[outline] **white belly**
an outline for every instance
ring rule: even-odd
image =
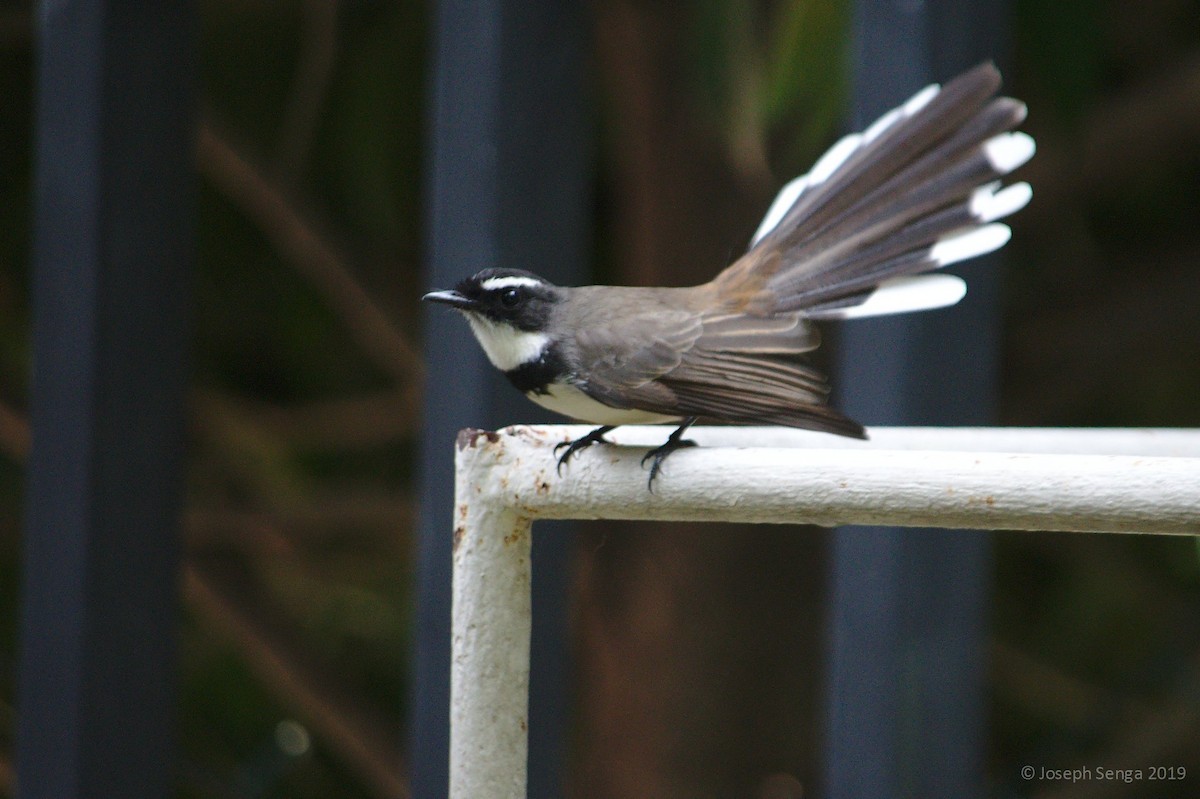
[[[664,415],[636,410],[627,410],[612,408],[596,401],[579,389],[567,384],[552,384],[546,394],[527,393],[527,397],[540,406],[573,419],[593,424],[604,425],[653,424],[677,421],[682,417]]]

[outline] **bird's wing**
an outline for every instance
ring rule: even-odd
[[[583,366],[583,374],[575,376],[574,384],[595,400],[614,408],[633,409],[668,415],[688,415],[674,408],[674,395],[656,381],[680,366],[683,356],[704,332],[699,314],[656,306],[646,310],[640,317],[622,313],[620,325],[604,319],[594,319],[581,326],[573,338],[574,356]]]
[[[578,386],[595,399],[608,405],[676,416],[697,416],[740,423],[779,424],[863,438],[863,427],[826,406],[829,390],[825,377],[808,363],[805,355],[819,344],[818,331],[798,313],[761,317],[733,314],[659,311],[643,329],[655,330],[652,338],[631,337],[628,322],[624,327],[592,326],[580,334],[580,355],[588,365],[588,379]]]
[[[799,313],[759,317],[737,314],[712,314],[702,317],[703,332],[683,355],[678,366],[658,379],[658,383],[671,391],[677,407],[685,413],[742,423],[783,425],[863,438],[863,427],[827,406],[829,389],[825,376],[809,363],[807,353],[819,346],[819,331]]]

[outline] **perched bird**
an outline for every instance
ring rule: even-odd
[[[819,159],[809,173],[788,183],[779,193],[753,237],[748,251],[709,282],[688,288],[560,287],[530,272],[514,269],[485,269],[448,290],[430,292],[424,298],[462,311],[491,363],[533,402],[563,415],[601,426],[565,446],[558,467],[618,425],[673,422],[679,425],[663,445],[649,452],[651,488],[665,458],[677,448],[694,445],[681,437],[696,418],[798,427],[865,439],[864,427],[828,406],[828,380],[809,363],[808,354],[820,344],[817,320],[839,320],[937,308],[954,304],[965,294],[965,282],[952,275],[925,273],[996,250],[1008,241],[1011,229],[997,221],[1027,205],[1032,193],[1027,182],[1002,186],[1001,178],[1027,161],[1036,151],[1032,137],[1012,130],[1026,118],[1024,103],[996,95],[1001,79],[994,66],[984,63],[942,86],[930,85],[862,131],[842,138]]]

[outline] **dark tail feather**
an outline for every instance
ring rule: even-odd
[[[746,298],[746,308],[759,314],[820,308],[823,316],[837,316],[828,309],[852,309],[870,299],[882,283],[902,276],[918,274],[994,250],[1008,240],[1008,228],[995,222],[1022,207],[1031,195],[1026,183],[1000,189],[998,179],[1024,163],[1033,154],[1033,141],[1023,133],[1009,133],[1025,118],[1025,105],[1007,97],[992,98],[1001,79],[993,66],[985,63],[939,88],[929,87],[861,133],[846,137],[819,160],[810,173],[786,188],[768,214],[751,250],[716,279],[731,295]],[[912,309],[926,307],[909,284],[909,293],[916,297]]]

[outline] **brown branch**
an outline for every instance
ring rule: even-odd
[[[373,361],[401,385],[414,386],[423,373],[422,362],[414,345],[399,331],[353,275],[345,260],[326,239],[317,232],[317,225],[297,208],[276,185],[205,121],[201,124],[198,136],[198,161],[202,173],[260,227],[265,236],[289,263],[324,296],[332,309],[340,316],[355,339]]]
[[[1021,170],[1020,177],[1035,186],[1035,200],[1019,218],[1048,229],[1047,236],[1060,228],[1062,208],[1079,203],[1078,196],[1112,196],[1120,193],[1122,187],[1148,169],[1167,167],[1182,154],[1191,153],[1200,134],[1200,51],[1178,61],[1175,67],[1101,103],[1082,127],[1082,138],[1069,138],[1039,128],[1036,108],[1031,111],[1029,126],[1038,140],[1039,155]]]
[[[194,505],[187,510],[189,541],[200,546],[229,538],[264,551],[290,550],[295,537],[315,537],[328,531],[354,529],[397,538],[396,532],[408,529],[416,522],[413,498],[387,488],[362,490],[320,490],[294,467],[289,449],[278,430],[271,429],[243,400],[215,391],[198,392],[194,399],[193,425],[204,452],[217,463],[212,467],[236,486],[236,493],[247,497],[251,509],[222,507],[219,498],[202,508]]]
[[[994,678],[998,693],[1006,696],[1020,706],[1023,710],[1041,718],[1047,718],[1075,727],[1080,727],[1093,715],[1097,707],[1111,704],[1115,701],[1111,694],[1096,686],[1066,673],[1018,648],[993,640],[991,650]]]
[[[215,391],[200,391],[192,399],[192,423],[201,440],[211,444],[212,454],[219,458],[223,474],[235,480],[238,485],[272,510],[301,504],[312,489],[309,483],[294,467],[284,447],[275,438],[264,431],[242,410],[240,401]]]
[[[14,770],[8,758],[5,754],[0,753],[0,792],[7,796],[13,796],[15,793],[15,775]]]
[[[615,224],[623,280],[640,281],[653,285],[670,285],[661,271],[673,261],[664,251],[663,230],[680,226],[681,204],[671,191],[679,186],[680,156],[656,146],[663,138],[661,131],[677,122],[668,111],[659,64],[671,36],[661,28],[661,20],[639,4],[624,1],[595,4],[596,21],[594,26],[601,79],[617,111],[613,116],[614,138],[614,172],[620,199]]]
[[[27,49],[33,45],[33,19],[30,10],[26,8],[0,10],[0,49],[8,50]]]
[[[17,462],[24,462],[29,454],[31,435],[29,424],[25,417],[5,404],[0,402],[0,449]]]
[[[205,520],[203,529],[213,533],[221,526],[215,521],[221,517],[228,522],[227,528],[251,529],[266,524],[300,533],[324,528],[357,527],[398,530],[411,528],[414,514],[412,499],[387,489],[350,492],[343,490],[320,492],[294,467],[290,447],[297,442],[288,439],[289,432],[299,437],[302,424],[324,421],[326,428],[310,432],[306,443],[330,441],[359,423],[361,443],[368,443],[376,431],[371,423],[375,417],[387,425],[395,408],[393,395],[357,400],[333,401],[290,416],[288,410],[278,409],[281,418],[271,419],[271,412],[256,413],[253,407],[240,398],[211,390],[197,393],[193,400],[193,425],[199,440],[210,445],[205,449],[218,461],[222,474],[235,482],[240,493],[249,495],[256,508],[255,512],[208,508],[197,521]],[[361,410],[360,405],[374,406],[375,416],[351,421],[340,417],[343,412]]]
[[[1149,766],[1192,766],[1194,742],[1200,733],[1200,708],[1184,694],[1146,714],[1136,721],[1120,725],[1117,737],[1104,751],[1088,759],[1088,763],[1115,769],[1141,769],[1144,775]],[[1035,794],[1040,799],[1099,799],[1137,795],[1139,791],[1136,786],[1117,779],[1092,779],[1055,787]],[[1189,774],[1190,779],[1186,784],[1192,784],[1193,776]],[[1159,782],[1150,782],[1150,786],[1158,786]]]
[[[1049,312],[1023,321],[1010,338],[1007,368],[1022,378],[1007,394],[1005,417],[1017,424],[1045,424],[1058,422],[1073,406],[1113,393],[1115,379],[1136,387],[1139,375],[1149,362],[1145,354],[1198,342],[1194,299],[1200,292],[1200,274],[1194,266],[1200,254],[1187,250],[1176,252],[1114,254],[1115,261],[1133,264],[1142,261],[1159,265],[1154,270],[1131,269],[1121,285],[1113,284],[1103,297],[1068,308],[1054,307]]]
[[[412,436],[418,412],[410,393],[388,392],[323,400],[286,406],[266,404],[247,405],[244,410],[264,429],[291,447],[310,449],[337,449],[368,448]]]
[[[298,66],[295,72],[281,130],[281,137],[276,158],[276,171],[286,182],[295,183],[303,171],[308,160],[321,110],[325,103],[332,77],[338,45],[337,28],[339,5],[338,0],[305,0],[304,5],[304,24],[301,36],[301,49]]]
[[[371,793],[379,798],[394,799],[410,796],[405,779],[398,733],[392,725],[376,717],[364,707],[336,694],[328,688],[329,680],[308,664],[260,619],[193,563],[184,567],[184,592],[189,602],[207,624],[222,636],[234,642],[263,685],[297,713],[331,748],[360,775]]]
[[[299,506],[273,509],[269,511],[250,511],[224,507],[191,507],[185,513],[185,527],[190,547],[207,546],[219,542],[235,543],[242,548],[274,553],[292,550],[295,539],[311,539],[335,534],[342,537],[347,529],[370,530],[371,534],[400,544],[396,531],[411,529],[415,523],[415,504],[407,497],[359,492],[327,494]]]

